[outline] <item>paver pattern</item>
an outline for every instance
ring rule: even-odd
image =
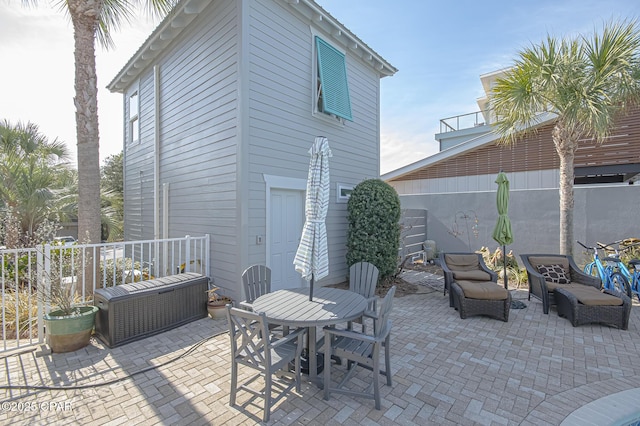
[[[423,286],[418,294],[394,299],[392,349],[393,387],[382,386],[382,410],[374,410],[373,400],[336,396],[325,402],[322,390],[309,383],[303,383],[301,394],[294,392],[281,400],[272,411],[270,424],[289,425],[558,425],[576,409],[601,397],[640,387],[640,308],[635,301],[627,332],[596,324],[574,328],[552,308],[549,315],[542,314],[542,303],[536,300],[526,301],[526,291],[515,291],[515,299],[525,300],[526,309],[512,310],[508,323],[483,317],[462,320],[443,295],[441,278],[423,273],[406,277]],[[240,391],[237,407],[229,407],[230,359],[226,321],[206,318],[155,336],[110,350],[94,339],[87,348],[68,354],[38,354],[39,350],[2,357],[0,371],[1,423],[15,425],[60,424],[107,425],[249,425],[260,424],[262,401]],[[369,372],[362,370],[353,381],[355,386],[365,386]]]

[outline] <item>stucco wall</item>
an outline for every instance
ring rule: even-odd
[[[413,195],[400,195],[402,208],[420,208],[428,210],[427,239],[436,241],[438,251],[475,251],[486,245],[493,251],[498,246],[491,236],[497,218],[496,191],[479,192]],[[581,186],[575,188],[574,225],[574,239],[585,243],[610,242],[629,237],[640,237],[640,229],[637,210],[640,205],[640,185],[623,186]],[[559,194],[557,189],[538,190],[511,190],[509,212],[515,241],[507,250],[512,250],[516,256],[522,253],[559,253]],[[574,255],[579,264],[585,259],[582,247],[574,244]],[[473,229],[476,216],[478,236],[474,236]],[[463,219],[464,214],[470,219]]]

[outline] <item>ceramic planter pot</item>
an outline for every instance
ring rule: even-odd
[[[46,314],[44,318],[46,330],[46,340],[52,351],[57,353],[70,352],[77,350],[88,345],[93,328],[98,307],[94,306],[79,307],[80,313],[77,315],[65,315],[60,311],[54,311]]]
[[[230,300],[217,300],[211,301],[211,300],[207,302],[207,309],[209,314],[211,318],[216,319],[222,318],[226,318],[226,310],[225,305],[233,302]]]

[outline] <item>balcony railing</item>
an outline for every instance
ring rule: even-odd
[[[2,340],[1,352],[44,343],[43,315],[51,310],[42,294],[47,294],[52,285],[64,285],[77,295],[77,304],[82,305],[91,300],[95,289],[146,280],[184,272],[195,272],[210,277],[209,258],[210,236],[206,235],[201,237],[189,237],[157,240],[133,241],[101,244],[43,245],[31,249],[0,249],[0,293],[2,297],[0,333]]]
[[[484,116],[483,111],[477,111],[477,112],[460,115],[452,117],[446,118],[440,120],[440,133],[445,133],[485,125],[485,120]]]

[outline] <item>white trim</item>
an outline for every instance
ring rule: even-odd
[[[140,128],[140,107],[141,99],[139,87],[139,81],[138,81],[130,87],[126,95],[126,109],[127,113],[126,122],[126,136],[125,146],[131,146],[140,143],[141,139]],[[135,95],[137,103],[136,107],[137,111],[132,116],[131,98]],[[137,139],[134,140],[133,135],[133,126],[136,126]]]
[[[347,203],[354,188],[354,185],[352,185],[341,183],[336,183],[336,203]],[[350,191],[346,194],[342,196],[343,191]]]
[[[266,233],[265,256],[266,256],[265,263],[268,267],[271,267],[270,263],[271,241],[271,190],[275,189],[296,190],[306,192],[307,183],[306,179],[295,178],[289,177],[263,174],[266,186],[265,191],[265,225]],[[304,204],[304,197],[303,199],[303,206]]]

